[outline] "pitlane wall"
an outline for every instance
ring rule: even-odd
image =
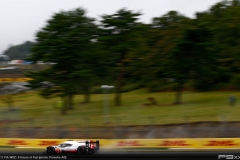
[[[195,138],[197,139],[183,138],[179,139],[175,138],[176,139],[97,139],[100,140],[100,145],[101,149],[123,149],[125,148],[146,149],[156,148],[161,149],[169,149],[173,148],[186,149],[232,149],[240,148],[240,138]],[[0,147],[20,148],[45,148],[52,145],[57,145],[69,139],[31,139],[11,138],[0,138]],[[74,140],[81,140],[85,141],[85,139],[71,139]]]

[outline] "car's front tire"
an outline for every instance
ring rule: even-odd
[[[55,152],[55,148],[53,147],[48,147],[47,150],[47,154],[54,154]]]

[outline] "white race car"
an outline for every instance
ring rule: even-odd
[[[43,153],[48,154],[65,153],[71,153],[86,154],[90,154],[97,153],[99,150],[100,149],[99,140],[93,141],[94,140],[81,141],[77,141],[70,140],[63,142],[63,143],[56,146],[49,146],[47,147],[45,152]]]

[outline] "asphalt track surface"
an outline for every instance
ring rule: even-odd
[[[105,151],[100,151],[99,153],[91,155],[66,154],[57,154],[51,155],[43,154],[44,148],[43,150],[39,149],[26,150],[22,149],[10,149],[4,150],[0,149],[0,159],[42,159],[42,160],[46,159],[50,160],[51,159],[59,159],[63,160],[65,159],[69,160],[74,159],[87,160],[91,159],[91,160],[95,159],[102,160],[118,160],[122,159],[147,160],[154,160],[159,159],[164,160],[187,159],[200,159],[204,160],[211,159],[240,159],[240,149],[228,150],[176,150],[142,151],[122,151],[124,150],[118,151],[109,151],[111,150]],[[220,158],[219,157],[219,155],[224,155]],[[226,155],[230,156],[230,158],[226,156]]]

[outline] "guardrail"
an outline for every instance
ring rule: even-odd
[[[32,80],[31,78],[0,78],[0,82],[26,82]]]

